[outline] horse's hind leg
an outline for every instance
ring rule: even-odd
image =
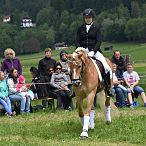
[[[111,115],[110,111],[111,111],[110,101],[110,97],[107,97],[106,95],[105,108],[105,113],[106,123],[109,124],[111,123]]]

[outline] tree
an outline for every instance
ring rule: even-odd
[[[55,32],[53,27],[48,27],[48,24],[45,23],[45,24],[41,26],[38,28],[37,37],[40,42],[41,49],[43,49],[47,47],[53,47],[55,42]]]
[[[106,19],[104,19],[102,24],[102,28],[103,40],[107,41],[111,41],[113,39],[110,37],[111,33],[111,29],[114,23],[114,21],[108,18]]]
[[[140,17],[141,13],[141,11],[139,7],[139,5],[136,1],[132,1],[131,4],[131,16],[132,18],[136,18]]]
[[[146,41],[146,32],[145,34],[146,30],[146,18],[138,18],[136,19],[132,19],[127,22],[125,29],[125,33],[127,37],[129,40],[138,41]]]
[[[9,36],[9,35],[3,32],[1,33],[0,34],[0,47],[1,45],[0,50],[2,56],[3,53],[6,48],[13,48],[13,42]]]
[[[42,24],[46,23],[50,26],[54,26],[53,27],[57,26],[58,16],[57,12],[53,9],[55,8],[49,7],[47,8],[43,8],[42,11],[41,9],[37,15],[36,21],[37,25],[44,25]]]
[[[143,3],[142,10],[142,16],[145,17],[146,17],[146,2],[144,5]]]
[[[15,47],[15,43],[14,38],[17,34],[18,36],[18,30],[16,26],[17,25],[7,24],[6,22],[6,24],[2,22],[1,24],[0,22],[0,48],[1,46],[2,50],[7,48],[5,47],[9,47],[14,48]]]
[[[121,19],[129,20],[130,16],[130,14],[128,8],[126,7],[122,4],[118,7],[118,18]]]

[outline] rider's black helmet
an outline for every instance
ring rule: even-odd
[[[95,11],[94,13],[93,9],[89,8],[87,10],[86,8],[83,12],[83,16],[85,17],[86,16],[95,17]]]

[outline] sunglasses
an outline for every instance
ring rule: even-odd
[[[61,70],[61,68],[56,68],[56,70]]]
[[[53,72],[55,70],[49,70],[49,72]]]

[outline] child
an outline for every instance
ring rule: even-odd
[[[13,116],[17,115],[16,114],[16,112],[14,112],[16,111],[12,112],[11,104],[10,100],[8,96],[8,87],[5,79],[4,72],[0,71],[0,103],[2,104],[6,111],[6,115],[10,117]]]
[[[126,84],[127,88],[128,87],[127,91],[128,89],[128,98],[131,106],[129,107],[133,108],[133,103],[132,94],[133,92],[139,94],[140,94],[144,104],[144,107],[146,107],[146,98],[145,93],[143,89],[143,87],[142,89],[139,85],[138,86],[139,82],[140,79],[138,74],[135,70],[134,72],[133,64],[129,63],[128,65],[127,63],[127,72],[126,70],[123,74],[124,80]]]
[[[21,75],[20,75],[18,80],[18,84],[16,89],[18,93],[19,91],[20,95],[22,95],[24,97],[28,98],[29,97],[32,101],[34,99],[34,95],[32,91],[28,89],[30,86],[29,84],[25,84],[25,77]]]

